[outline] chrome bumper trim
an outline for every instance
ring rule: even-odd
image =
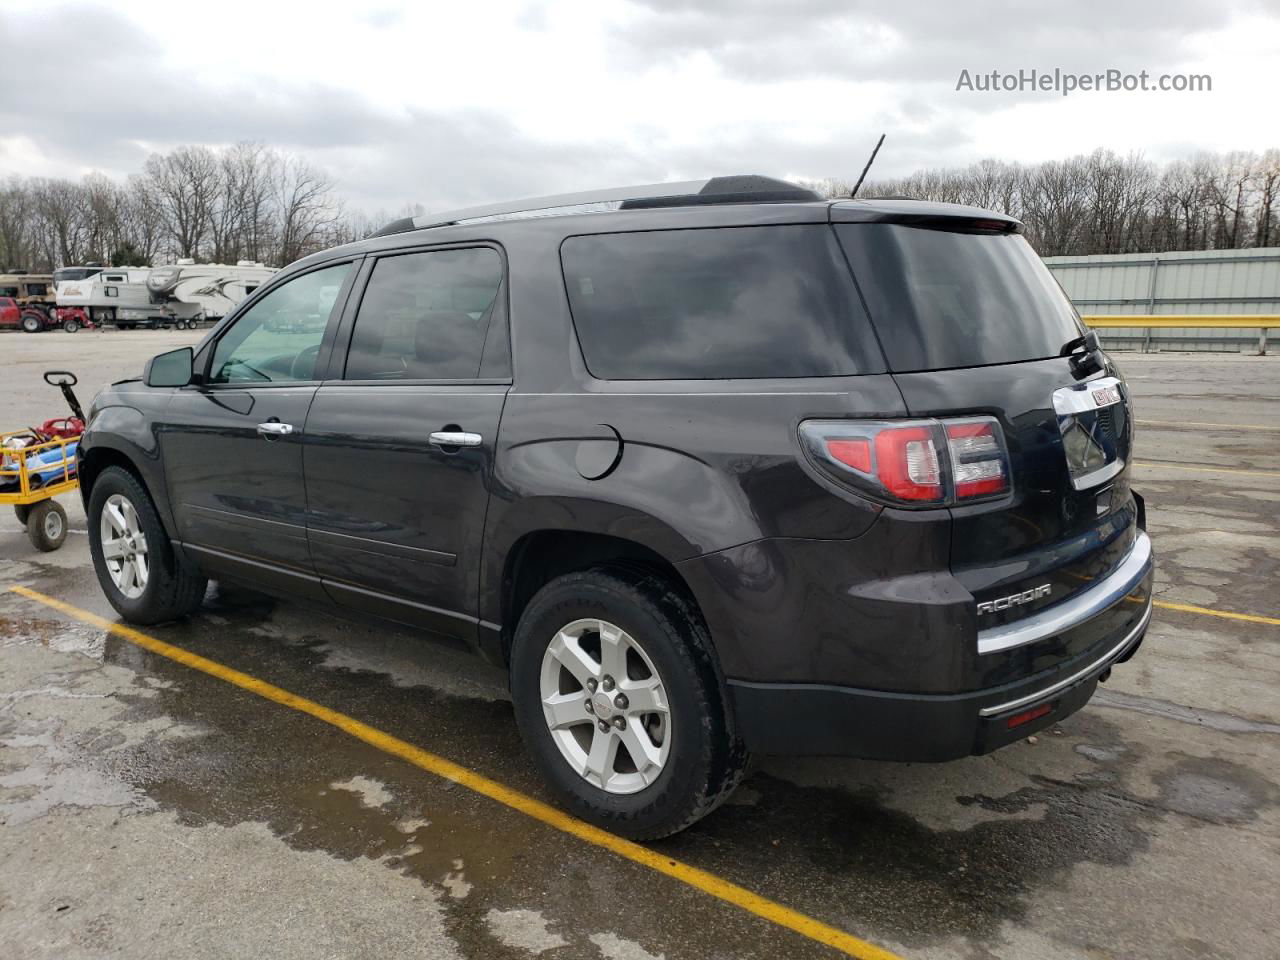
[[[1121,656],[1146,629],[1150,621],[1153,609],[1152,598],[1148,597],[1144,611],[1138,623],[1126,635],[1122,640],[1099,659],[1068,677],[1056,682],[1048,687],[1014,700],[980,709],[979,716],[984,717],[994,716],[1032,704],[1050,697],[1105,669]]]
[[[1146,575],[1152,559],[1151,538],[1140,529],[1130,552],[1113,572],[1093,586],[1069,599],[1011,623],[989,628],[978,632],[978,654],[986,654],[1006,650],[1054,636],[1090,619],[1121,600],[1131,592]]]

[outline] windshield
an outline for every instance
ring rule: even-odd
[[[963,233],[901,225],[854,223],[835,226],[869,310],[891,370],[901,372],[1002,364],[1057,356],[1065,343],[1084,332],[1073,307],[1044,264],[1020,235]]]

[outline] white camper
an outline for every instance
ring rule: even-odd
[[[174,323],[184,326],[198,316],[199,310],[193,306],[156,302],[147,286],[152,269],[135,267],[108,267],[83,278],[58,280],[54,289],[58,309],[80,308],[94,324],[108,324],[129,329],[141,325],[154,327]]]
[[[176,310],[182,305],[196,308],[205,320],[221,319],[273,275],[276,270],[255,262],[241,260],[236,265],[210,264],[196,264],[192,259],[180,259],[172,266],[152,268],[147,284],[153,301],[160,302]]]

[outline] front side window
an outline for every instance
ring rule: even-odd
[[[345,374],[347,380],[462,380],[505,375],[500,358],[506,351],[505,317],[499,294],[503,275],[501,256],[493,248],[469,248],[387,256],[376,261],[356,318]]]
[[[240,316],[218,342],[214,352],[210,373],[210,382],[221,383],[293,382],[312,380],[325,332],[344,282],[353,266],[345,263],[302,275],[272,290]]]
[[[580,236],[567,239],[561,249],[562,267],[574,322],[587,367],[596,378],[628,380],[677,379],[796,378],[880,372],[882,364],[850,275],[830,230],[825,224],[677,230]]]

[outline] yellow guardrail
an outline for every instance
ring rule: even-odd
[[[1087,315],[1082,318],[1089,327],[1143,328],[1247,328],[1280,329],[1280,315],[1254,315],[1215,314],[1211,315]]]
[[[1178,328],[1255,329],[1259,330],[1258,353],[1265,356],[1267,344],[1267,331],[1280,329],[1280,315],[1238,314],[1219,314],[1197,315],[1180,314],[1176,315],[1085,315],[1081,318],[1090,328],[1139,328],[1148,330],[1158,328]]]

